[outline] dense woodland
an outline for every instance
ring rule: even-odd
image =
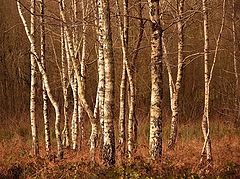
[[[213,177],[234,178],[240,176],[240,89],[239,75],[240,57],[240,27],[240,0],[114,0],[1,0],[0,13],[0,126],[0,177],[61,178],[120,178]]]

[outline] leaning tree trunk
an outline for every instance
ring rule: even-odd
[[[64,30],[64,26],[62,22],[61,25],[61,51],[62,69],[61,77],[62,79],[62,86],[64,102],[63,106],[64,116],[64,127],[62,133],[62,141],[64,146],[68,147],[70,146],[69,125],[69,108],[68,93],[68,89],[69,83],[67,80],[67,66],[66,55],[67,57],[66,49],[65,47],[67,46],[65,42]]]
[[[206,153],[207,162],[210,164],[212,161],[211,143],[210,139],[209,122],[209,103],[210,93],[209,88],[210,90],[209,77],[209,46],[208,27],[208,12],[207,8],[206,3],[207,0],[202,0],[203,13],[204,37],[204,68],[205,86],[205,93],[204,108],[204,112],[202,122],[202,129],[204,137],[205,142],[204,145],[205,145],[203,150],[206,152],[202,153],[201,162],[203,158],[203,154]]]
[[[121,159],[123,162],[125,158],[126,148],[126,84],[127,80],[126,71],[126,67],[123,62],[122,73],[120,88],[120,101],[119,108],[120,106],[119,113],[119,142],[121,153]]]
[[[35,16],[36,4],[35,0],[31,0],[31,5],[30,10],[31,14],[30,33],[32,37],[31,47],[30,49],[31,55],[30,53],[31,69],[31,84],[30,103],[30,118],[31,122],[32,138],[33,141],[32,142],[33,154],[35,157],[39,157],[39,152],[38,133],[36,121],[36,87],[37,83],[36,82],[36,71],[37,65],[35,59],[36,58],[33,53],[35,50]]]
[[[78,89],[77,80],[75,75],[74,74],[71,80],[70,79],[71,86],[73,93],[73,104],[74,108],[73,106],[72,122],[72,128],[71,126],[72,134],[72,149],[75,150],[77,149],[77,144],[78,128]]]
[[[123,56],[122,65],[122,74],[120,88],[120,101],[119,108],[120,106],[119,113],[119,144],[121,148],[121,159],[124,163],[126,152],[126,94],[127,76],[126,65],[125,61],[127,60],[128,56],[128,50],[127,46],[128,44],[128,20],[126,16],[128,11],[127,8],[128,4],[127,0],[124,0],[124,19],[122,23],[120,11],[120,6],[118,0],[116,2],[117,9],[117,13],[119,24],[119,28],[122,46],[122,52]],[[131,123],[132,125],[132,120]],[[127,138],[130,139],[132,138]],[[130,145],[132,144],[131,142]]]
[[[113,57],[112,38],[110,22],[110,13],[109,0],[99,0],[102,2],[100,7],[99,13],[102,12],[103,14],[103,47],[104,55],[105,83],[105,89],[104,110],[104,131],[103,138],[104,136],[103,147],[103,159],[106,165],[111,166],[115,164],[115,145],[114,126],[113,122],[114,118],[114,61]]]
[[[43,116],[44,120],[45,138],[45,148],[47,156],[49,157],[50,153],[50,129],[48,117],[48,110],[47,99],[48,101],[47,92],[44,83],[42,84],[43,92]],[[45,4],[44,0],[41,0],[40,8],[41,12],[40,22],[41,26],[41,35],[40,33],[41,39],[40,37],[41,45],[41,62],[44,69],[45,69],[45,54],[46,50],[45,35]]]
[[[70,82],[73,93],[73,106],[72,125],[71,130],[72,128],[72,149],[75,150],[77,149],[78,127],[78,119],[79,111],[78,111],[80,104],[78,100],[78,87],[77,83],[76,74],[73,74],[73,77]],[[76,54],[78,40],[77,37],[77,29],[76,25],[77,15],[77,2],[76,0],[72,0],[71,5],[72,3],[72,40],[74,51]]]
[[[60,112],[59,107],[57,102],[54,98],[51,91],[49,84],[48,79],[46,72],[41,63],[42,62],[38,60],[41,58],[39,58],[34,45],[34,46],[32,49],[32,54],[33,54],[35,58],[34,58],[37,63],[38,67],[43,79],[44,84],[46,88],[47,94],[55,110],[56,117],[55,124],[55,130],[57,145],[57,154],[59,159],[61,159],[63,158],[63,154],[61,138],[60,131]],[[25,19],[22,12],[21,5],[19,0],[17,0],[17,5],[20,17],[24,26],[26,34],[29,40],[30,44],[34,44],[34,38],[30,32]]]
[[[150,10],[150,17],[152,30],[151,41],[151,94],[150,117],[150,130],[149,147],[150,159],[157,162],[161,160],[162,152],[162,105],[163,85],[163,79],[162,72],[163,74],[162,65],[162,54],[163,56],[162,47],[162,30],[160,22],[159,1],[160,0],[153,1],[149,0],[148,2]]]
[[[183,72],[183,53],[184,41],[183,22],[183,16],[184,0],[180,0],[178,6],[178,21],[177,25],[178,29],[178,60],[177,79],[174,88],[175,89],[172,89],[171,107],[172,113],[171,127],[170,131],[170,135],[168,143],[168,148],[174,148],[176,143],[177,133],[177,127],[179,108],[179,95],[182,82]],[[170,84],[170,88],[174,86]]]
[[[94,163],[95,161],[96,144],[97,138],[97,121],[95,117],[94,116],[93,112],[87,102],[85,97],[84,92],[82,85],[81,78],[81,74],[79,66],[78,59],[76,58],[77,54],[74,50],[71,35],[70,37],[70,32],[67,26],[66,25],[64,34],[65,33],[68,46],[69,54],[71,60],[73,64],[74,73],[75,73],[77,79],[78,87],[78,94],[79,100],[84,109],[87,113],[90,119],[91,124],[92,126],[92,130],[90,138],[91,147],[90,148],[91,158]],[[62,19],[64,23],[67,23],[64,10],[64,4],[63,0],[59,0],[59,7],[61,19]]]
[[[85,96],[86,90],[86,64],[85,66],[86,60],[86,46],[87,40],[86,35],[87,29],[87,25],[86,21],[83,21],[82,32],[82,50],[80,62],[81,74],[81,78],[82,86],[84,94]],[[83,107],[79,104],[79,121],[80,125],[79,125],[81,132],[81,141],[80,141],[82,144],[82,140],[84,139],[84,123],[83,119],[84,111]],[[88,6],[87,0],[85,4],[83,0],[82,0],[81,4],[82,8],[82,18],[85,19],[87,14]],[[91,129],[94,130],[96,129]]]

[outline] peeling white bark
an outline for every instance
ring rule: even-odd
[[[31,0],[31,5],[30,9],[31,15],[30,29],[30,33],[32,37],[31,47],[30,49],[31,55],[30,53],[31,69],[31,83],[30,102],[30,118],[31,122],[32,138],[32,142],[33,154],[35,157],[39,157],[39,150],[38,135],[38,131],[36,121],[36,84],[37,86],[36,78],[36,74],[37,66],[33,52],[35,51],[35,16],[36,6],[36,2],[35,0]]]
[[[149,145],[149,149],[150,159],[153,161],[157,161],[157,162],[161,160],[162,152],[162,106],[163,84],[163,79],[162,72],[163,74],[162,65],[162,57],[163,53],[162,46],[162,30],[160,22],[159,1],[160,0],[153,1],[149,0],[148,2],[150,11],[150,17],[152,30],[151,41],[151,93],[150,116],[150,130]]]
[[[64,146],[68,147],[70,146],[69,125],[69,108],[68,93],[68,89],[69,83],[67,79],[67,64],[70,64],[66,62],[67,56],[67,50],[66,48],[67,46],[65,42],[64,27],[63,23],[61,23],[61,51],[62,69],[61,77],[62,79],[62,86],[64,102],[64,127],[62,133],[62,141]]]
[[[210,138],[209,123],[209,100],[210,96],[209,79],[209,45],[208,26],[208,12],[206,2],[206,0],[202,0],[203,16],[204,34],[204,71],[205,85],[205,89],[204,108],[204,112],[202,122],[202,131],[204,136],[204,140],[206,141],[204,152],[202,154],[201,161],[203,158],[203,154],[206,152],[208,162],[211,163],[212,159],[211,144]]]
[[[49,158],[50,154],[50,146],[51,148],[50,139],[50,129],[48,115],[48,106],[47,99],[48,101],[47,92],[44,83],[42,84],[43,92],[43,115],[44,121],[45,139],[45,147],[46,153]],[[45,1],[43,0],[41,0],[40,8],[41,14],[40,20],[41,28],[40,38],[41,46],[41,62],[44,69],[46,69],[45,66],[45,54],[46,50],[45,35]]]
[[[172,85],[173,81],[172,77],[171,76],[171,70],[168,63],[167,66],[167,67],[169,75],[169,84],[171,103],[172,117],[171,124],[170,135],[168,143],[168,148],[174,148],[175,144],[176,144],[177,134],[177,127],[179,108],[179,95],[182,82],[183,72],[183,67],[184,63],[183,58],[184,38],[183,25],[183,14],[184,4],[184,0],[180,0],[178,6],[178,21],[177,25],[178,33],[178,60],[177,77],[175,85]]]
[[[104,56],[105,84],[105,88],[104,109],[104,130],[103,139],[104,137],[103,144],[103,159],[105,163],[105,164],[110,166],[115,165],[115,145],[114,126],[113,122],[114,118],[114,61],[113,57],[112,38],[110,20],[110,13],[109,0],[99,0],[101,1],[101,5],[99,8],[99,13],[103,12],[103,48]]]
[[[47,75],[45,70],[43,67],[36,51],[34,47],[32,50],[32,54],[33,54],[35,58],[34,58],[37,63],[38,67],[43,79],[44,84],[46,88],[47,94],[55,110],[56,117],[55,124],[55,130],[57,145],[57,154],[59,159],[61,159],[63,158],[63,154],[61,138],[60,131],[60,112],[59,107],[57,102],[54,98],[51,91],[49,84]],[[30,44],[34,44],[34,39],[28,28],[27,23],[22,13],[21,6],[19,0],[17,0],[17,5],[19,13],[20,16],[25,29],[26,34],[30,42]]]
[[[70,37],[70,32],[67,26],[65,29],[66,41],[67,39],[67,41],[70,58],[73,64],[74,73],[75,73],[77,79],[78,89],[78,94],[79,100],[84,109],[87,113],[90,119],[91,125],[92,125],[92,129],[96,129],[92,131],[90,139],[91,143],[90,151],[91,155],[91,159],[95,162],[95,155],[97,136],[97,122],[96,118],[94,118],[93,112],[87,102],[85,97],[83,88],[81,80],[81,73],[80,71],[78,59],[76,58],[77,54],[74,50],[74,49],[71,36]],[[59,7],[61,19],[62,19],[64,23],[67,23],[65,15],[63,1],[61,0],[59,0]]]

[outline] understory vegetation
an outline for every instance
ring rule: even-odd
[[[64,160],[60,161],[54,156],[49,160],[42,156],[38,159],[33,159],[31,152],[31,136],[29,123],[27,118],[11,119],[12,126],[7,121],[1,123],[0,136],[0,178],[90,178],[178,178],[199,178],[203,177],[212,178],[236,178],[240,177],[240,129],[230,120],[221,121],[215,120],[211,122],[212,127],[211,131],[213,148],[214,164],[210,170],[205,171],[203,167],[199,165],[200,152],[202,147],[203,138],[201,134],[200,121],[183,121],[179,126],[179,136],[177,144],[174,150],[166,150],[169,122],[164,122],[163,147],[163,156],[161,164],[150,163],[148,159],[148,122],[147,118],[143,118],[139,124],[138,145],[137,150],[132,160],[128,161],[124,164],[120,162],[119,155],[119,146],[116,146],[117,150],[117,163],[115,167],[105,167],[100,161],[99,150],[97,156],[99,156],[95,165],[89,159],[89,149],[88,136],[86,136],[82,147],[76,151],[69,149],[64,149]],[[42,132],[40,140],[40,149],[42,154],[45,155],[44,150],[44,135]],[[87,122],[85,124],[86,128],[90,129]],[[54,133],[51,135],[54,141]],[[90,130],[87,132],[89,136]],[[44,127],[40,125],[39,128]]]

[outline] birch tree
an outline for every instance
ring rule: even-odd
[[[83,20],[82,31],[82,49],[80,62],[81,70],[81,78],[83,90],[85,96],[86,90],[86,64],[85,66],[86,60],[86,51],[87,45],[86,47],[87,39],[87,35],[86,37],[87,29],[87,22],[84,20]],[[79,103],[79,112],[78,110],[79,116],[79,120],[80,126],[79,126],[81,130],[81,142],[84,137],[84,128],[83,123],[84,123],[83,119],[84,111],[81,105]],[[82,0],[81,4],[82,12],[82,19],[86,19],[85,18],[87,17],[88,9],[88,4],[87,0],[85,4],[83,0]]]
[[[105,87],[105,72],[104,68],[105,64],[104,60],[103,43],[103,15],[102,2],[101,0],[97,0],[96,3],[96,10],[95,15],[96,20],[95,24],[97,25],[96,31],[98,44],[98,52],[97,50],[98,58],[98,92],[97,90],[98,96],[98,100],[99,106],[98,104],[99,112],[99,120],[101,129],[100,133],[100,147],[102,150],[103,144],[104,125],[104,105]]]
[[[127,7],[128,3],[129,2],[124,0],[123,5],[124,3],[124,19],[122,23],[122,21],[120,11],[120,6],[118,0],[116,2],[117,9],[117,13],[119,24],[119,28],[122,46],[122,53],[123,57],[122,64],[123,62],[122,69],[122,74],[120,88],[120,102],[119,107],[120,105],[119,114],[119,144],[121,148],[121,156],[122,160],[124,160],[126,149],[126,96],[127,74],[125,61],[127,60],[128,56],[127,51],[128,51],[127,47],[128,39],[128,17],[126,17],[128,12]]]
[[[60,130],[60,113],[59,106],[57,102],[53,96],[50,88],[49,83],[48,77],[44,68],[43,67],[39,57],[36,51],[35,45],[33,45],[33,46],[31,54],[35,55],[34,56],[35,61],[42,76],[44,85],[45,85],[48,97],[54,108],[56,117],[55,122],[55,130],[57,145],[57,155],[59,159],[62,159],[63,157],[63,153],[61,137]],[[30,43],[31,44],[35,44],[34,42],[34,38],[30,32],[29,28],[28,27],[27,22],[24,16],[23,15],[20,2],[21,1],[17,0],[17,6],[19,14],[25,29],[26,34]]]
[[[170,94],[172,117],[171,124],[170,135],[168,143],[168,148],[174,148],[176,142],[177,134],[177,125],[179,109],[179,94],[181,87],[182,80],[183,74],[183,68],[184,64],[183,55],[184,41],[183,22],[183,14],[184,4],[184,0],[178,0],[178,20],[177,24],[178,34],[178,61],[177,74],[176,83],[173,82],[172,76],[171,69],[167,61],[167,68],[169,75],[169,82]]]
[[[66,58],[67,60],[67,52],[66,54],[67,49],[65,47],[67,46],[65,42],[64,27],[63,23],[61,21],[61,60],[62,70],[61,77],[63,94],[64,102],[63,106],[64,116],[64,127],[62,132],[62,136],[63,144],[64,146],[69,147],[70,145],[69,127],[69,106],[68,93],[68,89],[69,83],[67,80],[67,63],[68,65]]]
[[[30,118],[31,122],[32,138],[32,142],[33,154],[35,157],[39,157],[39,152],[38,133],[36,121],[36,84],[37,86],[36,79],[36,75],[37,65],[35,59],[34,53],[33,53],[35,50],[35,16],[36,6],[36,2],[35,0],[31,0],[31,5],[30,10],[31,14],[30,25],[30,32],[29,32],[32,37],[32,42],[29,44],[31,45],[30,49],[31,73],[31,84],[30,103]]]
[[[73,106],[72,125],[71,130],[72,128],[72,149],[75,150],[77,149],[77,145],[78,129],[78,120],[79,116],[78,110],[80,105],[78,101],[78,86],[77,81],[76,74],[73,73],[73,75],[71,79],[70,80],[71,87],[73,92]],[[72,37],[74,52],[76,52],[77,48],[77,30],[76,26],[77,12],[77,4],[76,0],[72,0],[71,3],[72,9],[71,7],[72,13]]]
[[[47,92],[44,83],[42,84],[43,92],[43,116],[44,120],[45,138],[45,148],[47,156],[49,157],[50,153],[50,129],[48,115],[48,105],[47,100],[48,102]],[[46,69],[45,66],[45,61],[46,45],[45,38],[46,40],[45,31],[45,1],[43,0],[41,0],[40,5],[41,16],[40,17],[41,30],[40,34],[41,38],[40,37],[41,47],[41,62],[44,69]],[[43,79],[42,80],[43,82]]]
[[[112,39],[112,35],[110,21],[110,11],[109,0],[99,0],[101,1],[99,9],[99,13],[102,13],[103,21],[103,45],[104,59],[105,81],[105,89],[104,96],[105,94],[104,103],[104,128],[103,139],[104,137],[103,144],[103,159],[106,165],[107,165],[111,166],[115,164],[115,145],[114,126],[113,122],[114,118],[114,61],[113,56]]]
[[[204,112],[202,122],[202,129],[204,137],[205,143],[206,143],[205,147],[204,152],[206,152],[207,157],[207,161],[210,162],[212,161],[212,157],[211,144],[209,133],[210,133],[209,129],[209,91],[209,63],[209,45],[208,26],[208,17],[207,0],[202,0],[203,16],[204,37],[204,70],[205,88],[204,109]]]
[[[120,99],[121,104],[120,105],[120,136],[124,136],[122,137],[124,138],[120,137],[120,145],[124,145],[126,144],[121,144],[121,141],[124,141],[125,130],[123,125],[125,125],[125,108],[126,98],[126,77],[128,80],[130,89],[129,94],[129,106],[128,127],[128,136],[127,141],[128,157],[130,158],[132,157],[133,147],[133,137],[134,139],[133,130],[133,126],[135,114],[135,89],[132,72],[130,68],[129,60],[128,39],[129,23],[128,0],[123,0],[123,22],[121,21],[121,17],[119,3],[120,2],[116,1],[117,3],[119,26],[121,41],[122,45],[123,63],[123,67],[121,84]],[[126,147],[122,146],[122,151],[124,151]]]
[[[208,11],[207,4],[206,0],[202,0],[203,15],[204,39],[204,67],[205,87],[205,91],[204,108],[204,112],[202,122],[202,128],[204,139],[204,144],[202,150],[200,163],[203,163],[206,155],[207,166],[211,166],[212,162],[212,152],[210,136],[210,126],[209,117],[210,109],[209,111],[210,91],[210,84],[213,76],[213,72],[216,62],[221,38],[225,23],[225,12],[226,0],[223,0],[222,11],[222,18],[221,27],[216,41],[216,45],[214,53],[213,62],[210,71],[209,70],[209,45],[208,24]]]
[[[73,106],[72,123],[71,131],[72,141],[72,149],[75,150],[77,149],[77,144],[78,128],[78,86],[76,76],[73,74],[72,78],[70,80],[71,87],[73,92]]]
[[[90,139],[91,147],[90,145],[91,160],[95,162],[95,157],[96,145],[98,128],[97,127],[97,121],[95,117],[94,116],[93,112],[90,107],[86,100],[83,89],[81,81],[81,74],[77,57],[77,53],[74,50],[73,42],[71,37],[69,28],[66,25],[64,31],[64,32],[66,36],[67,46],[68,44],[69,57],[73,65],[73,69],[77,79],[78,89],[78,97],[80,102],[84,109],[87,113],[90,119],[91,125],[92,125],[92,129]],[[63,0],[59,0],[59,9],[61,18],[63,22],[63,23],[67,23],[67,22],[64,9],[64,2]]]
[[[157,161],[161,160],[162,152],[162,98],[163,92],[162,59],[162,53],[163,55],[162,48],[162,28],[160,23],[159,0],[154,1],[150,0],[148,1],[150,13],[151,27],[152,32],[151,37],[151,93],[150,116],[150,130],[149,147],[150,159],[153,161]]]

